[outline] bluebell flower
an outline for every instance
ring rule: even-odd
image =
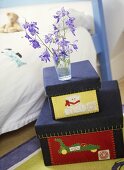
[[[75,33],[75,29],[76,31],[75,27],[70,27],[70,30],[74,36],[76,36]]]
[[[59,59],[59,54],[57,54],[56,49],[55,51],[52,47],[53,54],[53,58],[55,63],[58,63]]]
[[[32,39],[30,35],[26,33],[25,38],[29,39],[28,40]]]
[[[57,18],[57,24],[59,22],[62,17],[70,15],[68,14],[70,13],[63,8],[65,7],[62,7],[60,11],[57,11],[55,16],[54,17],[56,20]]]
[[[72,45],[75,50],[79,49],[78,48],[77,43],[79,41],[75,40]]]
[[[54,23],[53,25],[53,31],[54,29],[53,34],[56,36],[54,37],[58,37],[58,34],[60,31]]]
[[[55,19],[57,19],[57,24],[60,20],[60,17],[58,16],[54,16]]]
[[[64,38],[59,42],[59,45],[62,47],[66,46],[71,42],[68,41]]]
[[[37,22],[25,22],[25,24],[23,26],[26,32],[25,39],[26,37],[34,49],[41,48],[41,45],[45,47],[47,49],[39,56],[43,62],[44,60],[45,62],[50,61],[50,53],[56,63],[60,63],[59,62],[62,58],[63,60],[73,52],[73,51],[78,49],[77,42],[77,40],[72,43],[73,42],[68,41],[68,40],[66,37],[66,26],[71,31],[73,35],[75,35],[75,31],[76,29],[74,24],[75,18],[69,16],[69,12],[64,9],[64,7],[62,7],[61,10],[57,11],[54,17],[56,21],[55,22],[53,25],[53,32],[48,34],[49,35],[45,35],[45,37],[44,41],[40,38],[39,33],[39,29],[37,26]],[[55,45],[54,48],[51,48],[50,44],[54,44]],[[63,28],[59,27],[62,25]]]
[[[47,61],[50,61],[50,55],[47,49],[39,56],[41,59],[41,60],[46,62],[47,64]]]
[[[39,28],[37,26],[37,22],[33,22],[29,23],[27,22],[23,25],[24,29],[25,29],[29,31],[32,36],[35,36],[33,35],[39,34]]]
[[[56,37],[58,37],[59,31],[60,30],[58,30],[54,31],[55,38]]]
[[[33,37],[35,34],[39,34],[39,29],[36,25],[38,24],[36,22],[32,22],[29,26],[28,30]]]
[[[55,39],[55,43],[59,44],[57,43],[59,43],[59,38],[57,36]]]
[[[64,50],[60,50],[59,55],[60,56],[64,57],[64,58],[68,56],[65,50],[63,49]]]
[[[63,8],[65,7],[62,7],[61,10],[61,17],[68,16],[69,14],[70,13]]]
[[[52,43],[52,35],[54,34],[47,34],[49,35],[45,35],[45,43]]]
[[[70,24],[74,24],[75,18],[73,17],[69,17],[68,21]]]
[[[33,47],[34,49],[39,48],[41,48],[40,44],[36,39],[33,39],[29,40],[29,41]]]
[[[54,24],[53,23],[53,28],[54,30],[58,30],[57,26]]]
[[[58,63],[59,59],[59,56],[56,54],[54,54],[53,57],[55,63]]]
[[[23,24],[24,29],[27,29],[29,27],[29,23],[27,22],[24,23],[26,24]]]
[[[69,18],[66,22],[66,24],[70,30],[73,34],[74,36],[75,34],[75,29],[76,31],[74,24],[74,22],[75,18],[73,17],[69,17]]]

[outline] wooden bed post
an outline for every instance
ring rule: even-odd
[[[93,11],[95,20],[94,19],[95,25],[95,32],[98,34],[100,46],[101,46],[101,52],[98,54],[100,63],[101,75],[102,80],[112,80],[112,76],[111,71],[110,62],[108,46],[106,31],[105,26],[104,16],[102,0],[92,0]]]

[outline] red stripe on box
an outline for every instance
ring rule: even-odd
[[[63,164],[74,163],[92,161],[103,160],[110,159],[114,159],[116,158],[115,145],[113,133],[112,129],[107,131],[98,132],[82,134],[78,134],[66,136],[62,136],[52,137],[48,138],[48,143],[50,152],[51,160],[52,165]]]

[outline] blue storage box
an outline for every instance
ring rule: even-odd
[[[43,107],[38,119],[35,125],[36,132],[41,144],[45,165],[54,165],[72,163],[84,162],[89,161],[106,160],[110,159],[121,158],[124,156],[123,137],[122,131],[123,123],[123,116],[121,100],[117,81],[112,81],[108,82],[102,82],[102,86],[100,90],[98,95],[99,105],[101,109],[99,113],[87,115],[83,115],[79,117],[73,117],[56,121],[57,120],[53,120],[51,111],[49,107],[49,103],[47,98]]]
[[[48,96],[54,119],[58,119],[65,118],[75,116],[92,113],[99,112],[99,106],[97,98],[97,92],[98,92],[101,85],[100,79],[97,73],[89,61],[84,61],[80,62],[72,63],[72,79],[67,81],[59,81],[56,72],[55,67],[51,67],[43,69],[44,84],[47,96]]]

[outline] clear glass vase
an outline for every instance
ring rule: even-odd
[[[59,80],[62,81],[68,80],[71,79],[71,69],[70,56],[65,56],[67,57],[59,57],[59,59],[56,63],[55,61],[55,66],[58,77]]]

